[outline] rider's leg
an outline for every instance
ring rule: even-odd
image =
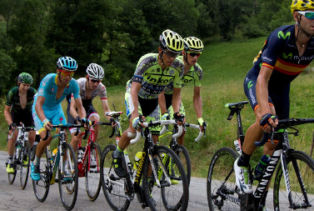
[[[92,113],[89,117],[88,119],[92,121],[98,122],[99,120],[100,122],[100,118],[98,114],[99,113]],[[95,131],[95,137],[94,135],[95,139],[95,143],[97,141],[99,130],[99,125],[95,125],[93,126]]]
[[[30,147],[32,147],[34,143],[36,135],[36,132],[34,131],[30,131],[29,134],[29,141]]]
[[[10,131],[9,132],[7,145],[8,151],[8,158],[6,162],[6,169],[7,173],[14,173],[13,158],[15,149],[15,145],[18,131],[16,129],[14,132]]]

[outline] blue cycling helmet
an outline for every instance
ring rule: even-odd
[[[57,68],[60,69],[70,71],[76,71],[78,67],[78,65],[75,59],[72,58],[68,56],[63,56],[65,57],[60,57],[57,61]]]

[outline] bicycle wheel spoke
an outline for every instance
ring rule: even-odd
[[[207,197],[210,210],[214,210],[218,209],[223,210],[236,210],[235,203],[239,205],[240,201],[239,201],[237,193],[236,194],[235,175],[233,169],[233,164],[237,156],[236,152],[229,148],[223,148],[215,153],[210,164],[208,173],[207,184]]]
[[[126,194],[127,190],[126,179],[124,178],[120,178],[116,175],[114,171],[112,161],[113,163],[112,154],[116,148],[114,145],[109,145],[107,146],[106,146],[102,153],[100,165],[100,173],[101,181],[103,192],[108,203],[113,210],[125,210],[128,208],[133,197]]]

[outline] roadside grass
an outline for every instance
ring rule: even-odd
[[[266,37],[252,39],[244,41],[240,41],[213,43],[207,45],[199,61],[204,71],[202,83],[203,117],[207,123],[206,136],[201,139],[199,143],[195,143],[194,139],[197,135],[197,131],[188,130],[185,136],[185,145],[189,151],[192,162],[192,176],[201,177],[206,177],[209,163],[214,152],[220,148],[226,146],[233,147],[233,141],[236,137],[236,117],[229,121],[226,119],[230,111],[223,106],[227,103],[247,100],[243,91],[243,81],[247,71],[251,68],[253,59],[261,48]],[[297,118],[314,118],[314,91],[314,73],[308,72],[299,76],[291,85],[291,92],[290,96],[291,102],[291,111],[290,116]],[[124,99],[125,86],[115,86],[113,87],[107,87],[108,91],[109,102],[111,110],[124,111],[121,120],[123,130],[127,128],[128,122],[125,112]],[[291,145],[298,150],[302,150],[309,154],[311,148],[313,132],[313,125],[307,125],[303,126],[299,126],[300,134],[298,137],[291,137]],[[196,123],[196,116],[193,105],[193,87],[189,86],[182,89],[182,99],[186,110],[187,118],[187,122]],[[111,128],[105,126],[100,132],[98,141],[102,149],[109,143],[115,143],[115,139],[107,137],[111,134]],[[255,120],[254,115],[248,104],[243,110],[241,114],[245,131]],[[0,150],[6,150],[7,125],[2,114],[0,116]],[[128,149],[131,160],[137,151],[141,150],[144,141],[141,141]],[[100,99],[97,98],[93,103],[101,116],[102,120],[106,120],[102,114]],[[251,165],[254,167],[263,150],[261,148],[254,154]],[[0,102],[0,110],[3,111],[5,101],[3,97]],[[63,107],[66,108],[66,102],[63,102]]]

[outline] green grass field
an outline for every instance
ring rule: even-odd
[[[194,143],[193,139],[197,136],[197,132],[187,131],[185,138],[185,145],[189,150],[192,162],[192,170],[193,176],[206,177],[211,157],[216,150],[223,146],[229,146],[233,147],[233,141],[236,137],[236,123],[235,118],[231,121],[227,121],[228,110],[224,106],[226,103],[246,100],[243,90],[243,81],[247,71],[251,68],[253,59],[257,54],[264,42],[265,37],[243,41],[238,41],[207,44],[205,50],[198,62],[202,67],[204,71],[204,77],[202,81],[203,117],[208,124],[206,135],[199,143]],[[301,75],[292,83],[290,99],[291,99],[291,117],[314,117],[314,112],[313,108],[314,104],[313,97],[314,99],[314,74],[309,71]],[[309,154],[312,142],[313,125],[301,126],[300,135],[297,137],[292,137],[291,145],[299,150],[303,150]],[[107,87],[108,91],[110,107],[114,111],[113,104],[115,105],[115,110],[120,110],[125,112],[124,99],[125,86],[117,86],[113,87]],[[185,87],[182,93],[182,99],[184,103],[187,115],[187,122],[196,123],[196,116],[194,113],[192,100],[193,88]],[[2,114],[0,117],[0,148],[6,151],[6,139],[7,127]],[[253,113],[249,105],[242,111],[242,118],[245,129],[255,121]],[[109,139],[110,129],[104,128],[101,132],[98,139],[102,148],[109,143],[114,143],[114,139]],[[136,151],[140,150],[143,142],[139,142],[134,146],[130,147],[129,152],[132,158]],[[127,126],[127,119],[125,113],[122,117],[122,126],[125,130]],[[100,101],[97,99],[94,104],[97,110],[101,111]],[[261,153],[260,148],[253,158],[253,163],[257,160]],[[3,112],[4,100],[1,101],[0,108]]]

